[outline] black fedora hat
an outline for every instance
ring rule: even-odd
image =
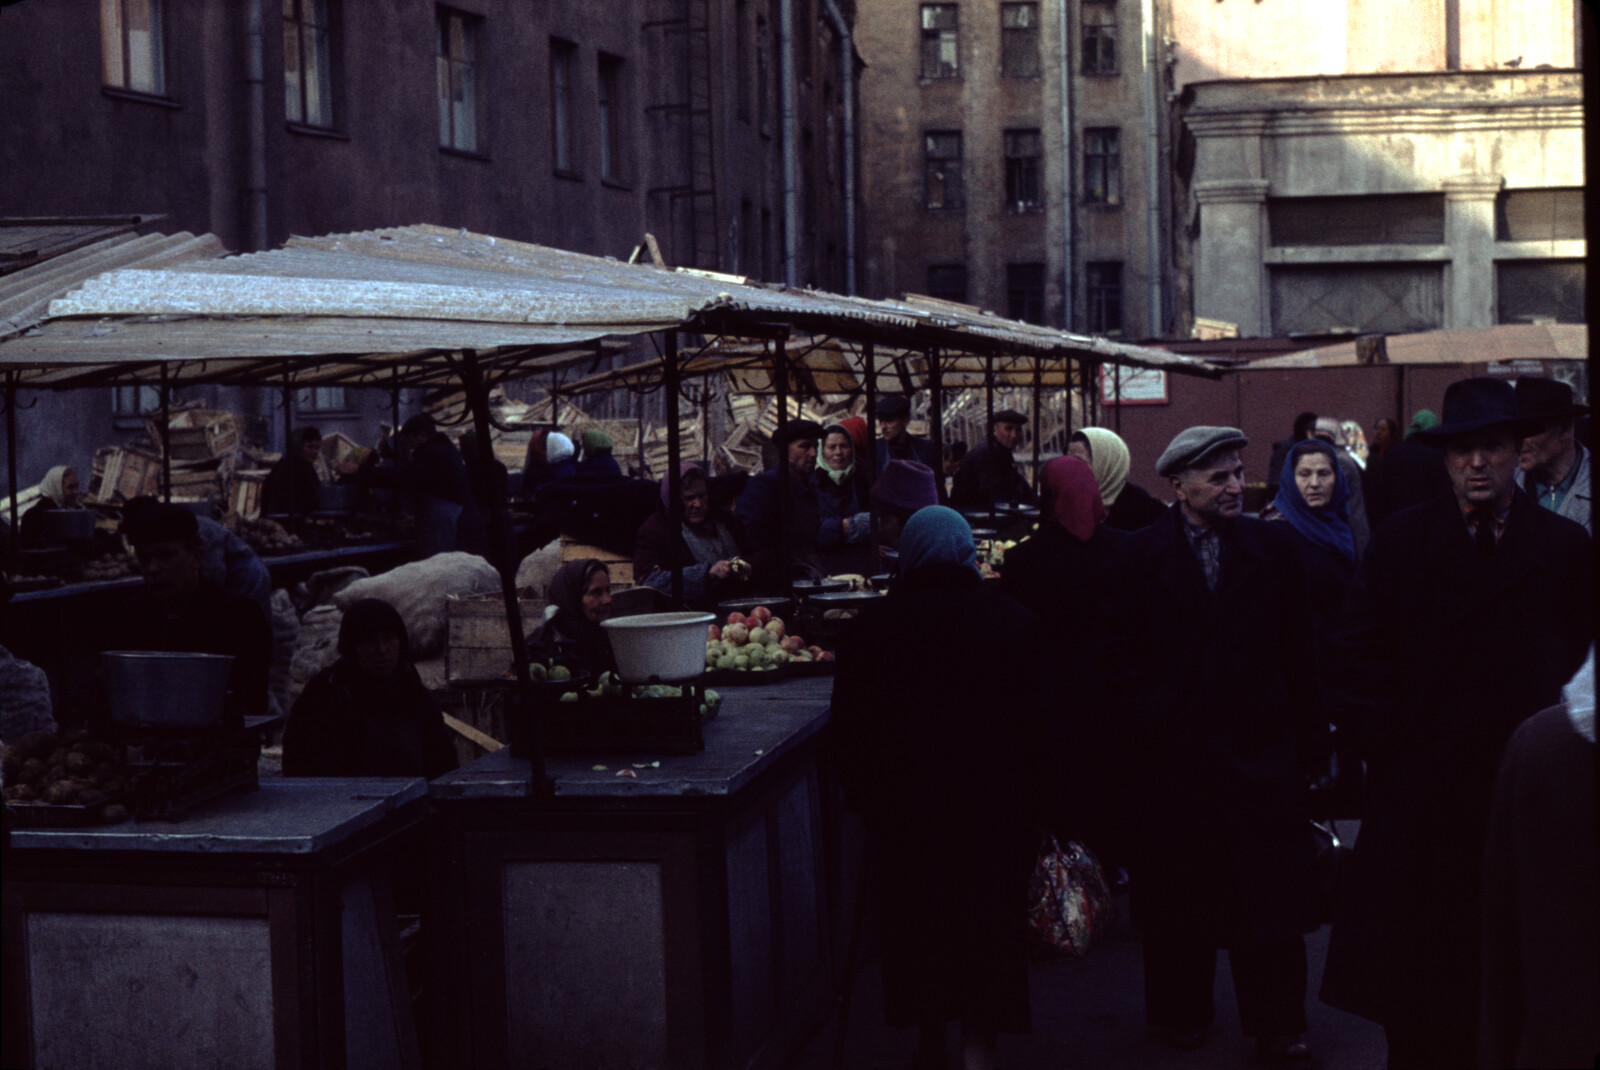
[[[1475,377],[1454,382],[1445,389],[1442,421],[1432,429],[1415,431],[1413,437],[1432,445],[1444,445],[1448,440],[1499,425],[1509,425],[1517,436],[1522,437],[1537,429],[1537,422],[1528,420],[1519,414],[1515,390],[1507,380],[1489,377]]]
[[[1589,406],[1574,403],[1572,389],[1567,383],[1553,379],[1537,377],[1519,378],[1515,387],[1515,394],[1519,415],[1526,419],[1540,421],[1559,420],[1589,413]]]

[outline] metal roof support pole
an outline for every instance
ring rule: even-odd
[[[790,527],[792,508],[790,497],[790,475],[788,463],[788,445],[785,439],[788,422],[788,370],[786,348],[787,330],[781,330],[774,341],[774,353],[775,397],[778,407],[777,423],[774,437],[779,487],[779,571],[784,593],[788,591],[790,579],[789,566],[791,546]]]
[[[283,375],[283,382],[281,390],[284,442],[283,454],[286,458],[291,447],[292,435],[292,411],[293,389],[289,371],[286,366]],[[295,481],[291,480],[289,500],[291,525],[300,513],[300,504]]]
[[[867,425],[868,449],[872,454],[863,463],[867,463],[869,474],[875,479],[879,470],[876,461],[877,440],[876,409],[876,383],[875,350],[874,345],[871,341],[864,343],[862,357],[866,380],[865,392],[867,403],[866,421]]]
[[[642,389],[636,393],[637,459],[638,470],[642,477],[648,474],[645,459],[645,442],[646,432],[645,409],[645,395]],[[554,403],[552,397],[552,405],[551,428],[555,427],[554,412]]]
[[[529,658],[515,582],[516,562],[503,560],[497,562],[516,677],[516,688],[511,717],[527,717],[528,758],[531,764],[531,795],[549,795],[553,789],[544,768],[539,722],[529,669]],[[461,351],[460,374],[480,447],[490,444],[491,425],[488,402],[489,390],[478,365],[475,350]],[[491,548],[496,557],[504,558],[512,540],[509,517],[503,495],[491,497],[489,526]]]
[[[1069,356],[1064,363],[1066,372],[1063,401],[1064,405],[1064,426],[1063,451],[1068,444],[1074,431],[1073,420],[1073,399],[1074,383],[1078,376],[1078,362],[1073,358]]]
[[[17,448],[17,373],[13,371],[6,374],[5,405],[7,417],[7,462],[10,493],[10,559],[7,564],[8,571],[17,572],[21,543],[18,513],[18,497],[20,490],[18,483]]]
[[[937,347],[931,347],[927,352],[929,371],[930,413],[930,429],[936,463],[940,464],[942,473],[943,442],[944,444],[942,424],[943,408],[942,396],[943,392],[942,373],[940,366],[940,353]],[[935,476],[942,481],[942,475]]]
[[[1114,429],[1120,435],[1122,431],[1122,416],[1123,400],[1121,394],[1121,364],[1115,364],[1113,368],[1113,396],[1115,400],[1114,417]]]
[[[399,461],[400,399],[401,389],[399,382],[399,368],[396,366],[391,369],[392,385],[390,390],[391,410],[391,428],[389,440],[393,463],[398,467]],[[401,512],[401,495],[397,488],[391,496],[390,513],[392,517],[398,518]]]
[[[1037,498],[1040,484],[1040,448],[1041,412],[1042,358],[1036,354],[1034,358],[1032,389],[1032,425],[1033,447],[1032,453],[1033,487]]]
[[[170,502],[171,498],[170,414],[170,391],[169,376],[167,364],[164,360],[160,366],[160,383],[161,447],[161,473],[163,501]]]
[[[678,331],[670,329],[664,333],[663,385],[667,431],[668,463],[666,475],[673,532],[681,532],[683,521],[683,503],[681,493],[681,435],[679,423],[679,404],[680,372],[678,356]],[[675,606],[683,605],[683,578],[681,561],[674,557],[672,566],[671,597]]]
[[[984,443],[987,444],[993,428],[994,414],[994,357],[991,353],[985,359],[985,375],[986,409],[985,434]],[[942,465],[942,453],[939,457]]]

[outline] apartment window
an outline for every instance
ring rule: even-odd
[[[1082,73],[1087,74],[1117,74],[1116,6],[1112,3],[1085,2],[1082,6]]]
[[[1001,42],[1002,76],[1006,77],[1023,78],[1038,77],[1040,72],[1038,5],[1034,3],[1002,3],[1001,8],[1002,37]]]
[[[1586,263],[1582,260],[1545,260],[1501,261],[1496,264],[1498,323],[1586,323]]]
[[[332,71],[332,24],[329,0],[283,0],[283,14],[286,114],[289,121],[317,127],[330,128],[334,126]]]
[[[1425,193],[1323,197],[1269,198],[1267,204],[1271,246],[1339,246],[1384,244],[1427,245],[1444,243],[1445,195]]]
[[[964,207],[964,192],[961,161],[962,135],[958,132],[930,132],[925,135],[925,191],[926,207],[931,210],[960,209]]]
[[[958,4],[923,4],[921,8],[921,76],[926,79],[951,79],[959,77],[959,43]]]
[[[600,174],[603,179],[620,183],[624,178],[622,122],[623,110],[623,59],[602,53],[598,58],[597,76],[598,132],[600,147]]]
[[[574,172],[572,105],[573,76],[576,46],[566,41],[552,39],[550,43],[550,95],[553,167],[561,172]]]
[[[471,152],[479,152],[477,78],[480,19],[445,8],[438,8],[438,49],[437,60],[439,115],[439,139],[442,147]]]
[[[747,121],[751,119],[751,101],[750,36],[748,0],[736,0],[734,7],[734,53],[735,71],[734,82],[736,118]]]
[[[101,0],[101,22],[103,78],[104,85],[151,94],[165,94],[161,0]]]
[[[1084,132],[1084,177],[1085,201],[1091,204],[1120,205],[1120,153],[1118,128],[1086,128]]]
[[[1086,267],[1087,326],[1090,333],[1102,335],[1120,334],[1122,327],[1122,262],[1089,262]]]
[[[1044,293],[1045,265],[1040,263],[1007,264],[1008,313],[1011,319],[1043,325],[1044,321]]]
[[[951,265],[932,265],[927,268],[926,296],[963,304],[967,303],[967,268],[962,263]]]
[[[1043,207],[1041,172],[1041,159],[1042,153],[1040,133],[1037,129],[1005,131],[1003,140],[1005,159],[1005,210],[1019,213],[1041,211]]]
[[[349,410],[346,388],[342,386],[317,386],[298,389],[296,395],[296,410],[300,413],[309,413],[344,412]]]
[[[1496,239],[1502,241],[1536,241],[1581,240],[1585,237],[1583,197],[1583,190],[1579,188],[1507,189],[1498,195],[1496,207]]]
[[[115,416],[124,417],[135,417],[159,411],[161,406],[161,395],[158,387],[144,385],[114,386],[112,397],[112,411]]]

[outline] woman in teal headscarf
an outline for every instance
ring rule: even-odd
[[[888,596],[868,604],[846,628],[838,657],[830,726],[838,772],[848,805],[862,816],[879,894],[885,1018],[891,1026],[920,1028],[917,1065],[947,1065],[945,1023],[960,1020],[968,1065],[991,1065],[998,1032],[1029,1032],[1028,961],[1023,909],[1037,842],[1036,788],[1050,764],[1045,754],[1041,679],[1045,655],[1039,618],[979,579],[971,530],[958,512],[932,505],[913,513],[899,539],[900,581]]]

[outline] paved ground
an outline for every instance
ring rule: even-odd
[[[1216,986],[1217,1020],[1204,1047],[1194,1052],[1173,1051],[1152,1038],[1144,1026],[1140,945],[1137,932],[1126,924],[1126,898],[1121,896],[1122,920],[1084,961],[1033,967],[1031,979],[1034,1032],[1028,1036],[1002,1036],[999,1051],[1000,1070],[1122,1070],[1190,1070],[1261,1065],[1254,1060],[1254,1043],[1241,1035],[1225,954],[1219,955]],[[1325,927],[1308,937],[1309,985],[1307,1038],[1321,1070],[1380,1070],[1386,1059],[1381,1027],[1321,1004],[1315,997],[1323,969],[1328,933]],[[916,1041],[915,1030],[896,1030],[883,1025],[878,959],[872,958],[858,978],[848,1020],[844,1065],[852,1070],[900,1070],[907,1064]],[[792,1064],[792,1070],[828,1070],[832,1065],[838,1018],[835,1013]],[[1349,837],[1353,823],[1340,823],[1340,831]],[[952,1029],[952,1053],[957,1054],[957,1037]]]

